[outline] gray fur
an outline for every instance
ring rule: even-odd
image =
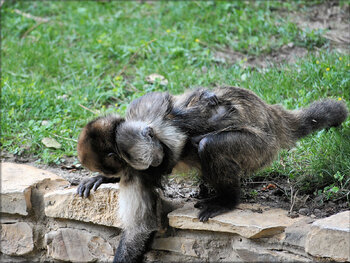
[[[212,217],[233,209],[239,200],[240,191],[239,178],[250,174],[271,163],[280,149],[292,147],[297,140],[316,130],[341,124],[347,117],[347,109],[343,103],[333,100],[325,100],[312,103],[309,107],[301,110],[289,111],[278,105],[268,105],[253,93],[245,89],[233,87],[216,88],[213,92],[201,89],[178,96],[172,96],[166,93],[150,93],[136,100],[130,105],[125,120],[118,120],[115,126],[115,136],[112,140],[116,155],[113,160],[119,162],[117,170],[121,171],[120,211],[124,224],[124,234],[116,252],[115,262],[134,262],[141,259],[151,235],[159,226],[158,194],[154,190],[160,186],[161,177],[170,173],[174,166],[182,161],[201,170],[203,180],[215,188],[217,195],[212,198],[195,204],[200,209],[199,220],[205,221]],[[93,150],[95,155],[85,154],[83,156],[93,156],[110,151],[87,147],[80,143],[79,157],[84,149]],[[79,141],[92,144],[93,140],[82,135]],[[85,182],[81,189],[89,188],[91,184]],[[82,132],[87,135],[92,126]],[[85,166],[88,159],[80,158]],[[110,145],[109,141],[104,145]],[[160,164],[156,165],[160,159]]]

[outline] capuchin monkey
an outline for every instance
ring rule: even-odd
[[[289,111],[278,105],[268,105],[250,90],[234,87],[224,87],[210,91],[201,89],[178,96],[172,96],[167,93],[149,93],[137,99],[130,104],[125,119],[113,116],[101,117],[91,122],[83,129],[78,142],[78,156],[84,167],[104,174],[97,177],[83,181],[78,188],[79,195],[88,196],[90,189],[96,189],[101,183],[120,180],[119,215],[122,219],[124,231],[115,258],[115,262],[133,262],[141,259],[154,232],[159,228],[159,212],[158,197],[155,189],[160,187],[161,178],[170,173],[177,163],[184,162],[199,169],[203,181],[215,189],[216,195],[208,199],[197,202],[194,206],[200,209],[198,217],[202,223],[215,216],[231,210],[238,204],[240,193],[240,176],[247,176],[271,163],[280,149],[293,147],[297,140],[317,130],[339,125],[346,119],[348,112],[344,103],[329,99],[314,102],[309,107],[299,110]]]

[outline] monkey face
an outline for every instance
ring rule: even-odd
[[[164,153],[163,148],[155,133],[153,129],[145,123],[140,121],[128,121],[120,125],[117,132],[116,141],[120,154],[126,162],[136,170],[146,170],[151,166],[156,167],[160,165],[163,161]]]
[[[111,116],[100,117],[88,123],[83,129],[79,137],[77,149],[78,153],[78,157],[83,166],[92,171],[99,172],[108,177],[118,177],[118,173],[125,167],[126,163],[117,153],[115,138],[115,131],[120,124],[125,120],[117,116],[109,115]]]

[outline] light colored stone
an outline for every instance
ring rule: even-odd
[[[95,192],[91,191],[89,198],[82,198],[76,194],[76,188],[53,191],[48,193],[44,196],[45,210],[45,215],[50,217],[70,219],[115,227],[121,227],[121,223],[118,217],[118,184],[102,184]]]
[[[312,224],[312,228],[307,237],[305,247],[306,252],[314,256],[319,257],[323,257],[330,258],[337,261],[350,261],[350,211],[345,211],[331,216],[327,218],[317,220]]]
[[[235,262],[239,260],[239,258],[232,248],[231,243],[233,239],[240,239],[240,236],[227,233],[217,233],[206,231],[176,230],[176,236],[160,237],[155,238],[152,244],[152,249],[159,251],[164,251],[181,255],[184,257],[191,257],[192,261],[197,258],[201,258],[203,263],[209,261],[214,262]],[[177,262],[183,262],[181,260]]]
[[[31,201],[31,194],[32,188],[37,186],[39,184],[45,184],[46,190],[55,189],[61,186],[70,184],[66,180],[50,172],[27,165],[11,163],[1,163],[1,194],[0,192],[1,201],[0,212],[5,213],[14,214],[27,215],[32,206]]]
[[[222,232],[235,233],[248,238],[258,238],[271,236],[283,232],[285,228],[302,219],[304,217],[300,217],[292,219],[287,216],[287,211],[280,209],[270,208],[255,204],[242,204],[233,211],[215,217],[208,220],[208,222],[203,223],[199,221],[197,217],[199,210],[194,208],[192,204],[176,210],[168,214],[169,222],[171,227],[183,229],[202,230]]]
[[[73,262],[92,262],[98,259],[103,262],[111,262],[113,259],[113,249],[110,244],[100,237],[92,234],[85,230],[72,229],[68,228],[64,228],[49,232],[45,236],[45,244],[47,247],[47,254],[54,259]]]
[[[12,224],[1,224],[1,242],[0,251],[7,255],[15,255],[17,256],[24,255],[32,251],[34,247],[33,236],[33,229],[28,223],[22,222]]]
[[[312,223],[314,220],[310,218],[307,217],[297,222],[290,226],[285,229],[285,236],[283,242],[284,244],[288,244],[302,248],[306,247],[305,246],[306,238],[308,234],[311,229]]]
[[[256,251],[247,249],[236,249],[237,253],[242,261],[245,262],[311,262],[311,260],[301,256],[295,255],[291,253],[282,251],[264,250],[260,250]]]
[[[194,239],[183,237],[168,237],[166,238],[157,238],[153,241],[152,245],[152,249],[159,250],[169,251],[174,252],[188,256],[198,257],[193,248],[197,243],[196,239]]]

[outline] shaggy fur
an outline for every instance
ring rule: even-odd
[[[298,139],[320,129],[339,125],[347,118],[347,109],[342,102],[328,99],[312,103],[308,108],[294,111],[287,110],[277,105],[269,105],[249,90],[233,87],[216,88],[213,92],[203,89],[199,89],[180,96],[172,96],[166,93],[150,93],[136,100],[130,105],[125,120],[114,116],[103,117],[89,123],[82,131],[78,144],[78,153],[82,164],[92,170],[99,171],[110,177],[120,177],[120,214],[125,227],[123,237],[118,247],[115,262],[132,262],[140,258],[152,233],[157,229],[157,196],[155,188],[160,186],[161,177],[170,173],[174,166],[181,161],[201,169],[202,179],[216,190],[216,196],[199,202],[195,205],[200,209],[198,217],[203,222],[217,215],[231,210],[238,204],[240,192],[239,178],[250,174],[271,163],[280,149],[292,147]],[[87,196],[91,188],[97,188],[103,179],[99,178],[85,181],[78,187],[78,194]]]

